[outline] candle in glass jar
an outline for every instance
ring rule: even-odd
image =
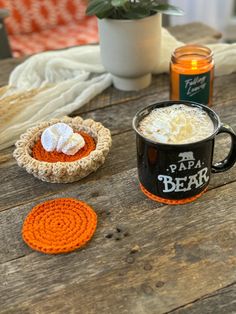
[[[172,55],[170,67],[171,82],[170,91],[170,98],[173,100],[187,100],[200,103],[207,105],[211,105],[212,103],[213,86],[214,74],[214,64],[212,51],[208,48],[203,46],[197,45],[188,45],[177,48]]]

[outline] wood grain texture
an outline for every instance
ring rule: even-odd
[[[32,251],[22,243],[20,232],[22,222],[32,205],[19,206],[16,214],[16,209],[11,209],[2,213],[0,217],[6,221],[3,225],[8,226],[8,232],[1,243],[8,243],[8,251],[17,250],[26,256],[5,263],[0,266],[0,279],[3,284],[0,290],[0,301],[5,310],[25,308],[36,313],[53,313],[54,307],[60,305],[61,313],[83,308],[83,313],[110,313],[109,309],[114,313],[156,313],[156,304],[160,313],[164,313],[230,284],[236,281],[236,247],[235,236],[236,210],[231,201],[231,197],[235,190],[236,183],[219,187],[217,195],[213,189],[207,193],[197,202],[181,206],[169,207],[147,200],[138,189],[136,171],[130,170],[107,179],[92,183],[89,189],[85,184],[79,189],[70,193],[70,197],[80,197],[93,206],[98,214],[99,222],[95,237],[85,249],[67,255],[55,256],[46,256]],[[136,253],[131,255],[130,251],[135,244],[141,249]],[[107,234],[112,234],[112,238],[106,238]],[[12,248],[14,237],[15,242]]]
[[[193,303],[187,305],[183,307],[182,308],[172,312],[170,313],[177,314],[213,314],[211,313],[218,314],[235,314],[236,312],[236,283],[225,288],[219,290],[215,292],[197,300]]]
[[[61,314],[101,314],[145,314],[180,313],[199,314],[212,313],[227,314],[234,309],[236,273],[236,208],[234,196],[236,187],[236,167],[222,174],[213,175],[208,192],[194,203],[172,207],[150,201],[139,191],[136,167],[135,136],[131,128],[131,119],[137,111],[152,102],[169,99],[169,75],[154,77],[151,87],[139,92],[120,92],[111,87],[77,112],[74,113],[100,121],[112,131],[113,147],[104,165],[95,173],[81,181],[71,184],[52,184],[41,182],[18,167],[12,157],[12,148],[0,152],[0,191],[0,313],[9,314]],[[33,251],[22,242],[21,231],[23,222],[32,207],[45,200],[63,196],[78,198],[93,206],[98,215],[99,223],[94,237],[86,248],[66,255],[48,256]],[[214,108],[224,121],[236,128],[236,113],[235,74],[215,79],[214,100]],[[10,71],[20,60],[11,59],[1,62],[0,86],[6,84]],[[225,156],[229,141],[228,137],[220,136],[216,144],[215,160],[220,160]],[[196,25],[193,33],[204,39],[207,32],[210,37],[216,36],[208,29],[205,33],[196,32]],[[191,36],[189,28],[183,27],[181,32],[187,41]],[[179,28],[173,32],[179,33]]]
[[[188,27],[185,28],[183,33],[183,29],[182,25],[176,25],[168,28],[169,31],[174,34],[177,39],[186,43],[205,44],[213,43],[218,42],[221,37],[222,37],[222,33],[214,29],[209,26],[206,27],[206,25],[199,22],[188,23]],[[201,34],[200,38],[199,34]]]
[[[18,215],[23,211],[19,208],[26,207],[28,211],[36,204],[45,200],[60,197],[68,197],[72,196],[77,198],[81,198],[86,201],[95,198],[96,202],[99,195],[102,198],[104,193],[112,199],[116,194],[117,186],[112,183],[117,180],[120,185],[120,174],[129,176],[131,174],[137,178],[136,164],[136,160],[133,155],[128,155],[129,150],[123,157],[127,155],[127,162],[124,161],[116,163],[115,159],[122,155],[122,151],[107,160],[108,165],[84,180],[70,184],[51,184],[39,181],[31,176],[24,173],[21,176],[22,183],[16,181],[17,184],[11,186],[11,183],[14,182],[14,175],[10,179],[8,184],[1,183],[1,187],[5,193],[4,201],[0,205],[3,212],[0,216],[0,239],[3,244],[0,256],[0,263],[7,262],[20,256],[30,253],[29,249],[26,254],[24,248],[21,244],[22,242],[21,238],[15,239],[14,234],[16,225],[20,227],[22,224],[21,216]],[[212,175],[211,181],[209,187],[210,190],[223,186],[235,181],[236,173],[236,165],[231,170],[226,172]],[[223,138],[217,143],[218,149],[216,156],[217,161],[222,160],[225,154],[222,148],[227,144],[227,140]],[[134,198],[144,197],[140,192],[138,186],[138,182],[136,182],[135,189],[137,193]],[[114,196],[109,190],[111,184],[114,191]],[[229,202],[232,202],[234,194],[230,196]],[[133,145],[133,150],[135,155],[135,145]],[[9,222],[7,217],[9,217]]]

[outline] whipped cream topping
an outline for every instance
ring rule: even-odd
[[[65,143],[63,147],[62,148],[62,152],[65,154],[69,155],[73,155],[79,151],[80,149],[84,147],[85,143],[84,139],[80,134],[76,133],[74,133]]]
[[[66,124],[64,123],[57,123],[49,127],[44,130],[41,137],[41,141],[42,145],[46,151],[50,152],[53,151],[62,152],[65,154],[69,155],[73,155],[79,151],[85,144],[84,138],[79,134],[78,133],[74,133],[72,128]]]
[[[166,143],[173,144],[179,144],[192,143],[204,139],[211,135],[214,131],[214,127],[213,123],[211,119],[206,112],[196,107],[190,107],[186,105],[182,104],[176,104],[166,107],[156,108],[147,116],[141,121],[138,128],[141,133],[147,138],[156,142]]]

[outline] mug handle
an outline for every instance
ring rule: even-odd
[[[231,137],[231,146],[230,151],[227,157],[223,160],[212,165],[212,172],[215,173],[223,172],[229,169],[233,166],[236,161],[236,135],[233,129],[229,126],[225,124],[222,124],[217,134],[224,133],[226,133],[230,135]]]

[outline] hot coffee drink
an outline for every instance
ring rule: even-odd
[[[155,142],[170,144],[182,144],[193,143],[204,139],[208,137],[214,133],[214,125],[212,121],[207,112],[200,108],[196,107],[192,107],[182,104],[175,104],[166,107],[154,108],[147,116],[143,118],[139,124],[138,129],[141,134],[147,138]]]
[[[206,190],[210,181],[211,173],[222,172],[227,170],[233,166],[236,160],[236,136],[233,130],[228,126],[221,123],[219,118],[215,112],[208,107],[197,103],[182,100],[180,101],[167,101],[153,104],[139,111],[135,116],[133,120],[133,127],[136,133],[138,174],[141,190],[150,198],[156,201],[168,204],[183,204],[194,200],[202,195]],[[218,133],[228,133],[231,137],[231,147],[228,156],[222,161],[212,165],[215,139]]]

